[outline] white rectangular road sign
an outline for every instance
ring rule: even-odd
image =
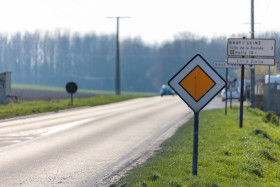
[[[250,56],[269,57],[274,57],[275,55],[275,47],[276,43],[275,39],[245,39],[229,38],[227,44],[227,55],[230,56]]]
[[[266,58],[228,58],[227,60],[228,64],[240,64],[240,65],[242,64],[247,65],[251,64],[252,65],[275,65],[275,59],[273,58],[274,59]]]
[[[215,68],[241,68],[242,66],[242,64],[229,64],[225,62],[214,62],[214,64],[213,64]],[[254,65],[245,65],[244,68],[249,69],[254,69]]]

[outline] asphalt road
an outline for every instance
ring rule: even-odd
[[[167,97],[160,97],[142,98],[118,103],[95,107],[89,107],[78,109],[14,119],[0,122],[0,186],[106,186],[120,177],[128,170],[137,164],[143,162],[157,150],[165,139],[173,135],[176,129],[192,117],[193,113],[181,99],[177,96],[169,96]],[[215,99],[206,107],[223,107],[224,105],[220,99]]]

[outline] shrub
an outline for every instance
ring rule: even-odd
[[[263,118],[263,120],[265,123],[269,123],[269,122],[275,125],[279,126],[279,118],[276,113],[275,113],[271,111],[270,111],[268,112],[267,112]]]

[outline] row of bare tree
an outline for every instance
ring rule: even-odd
[[[115,35],[97,35],[94,33],[84,35],[63,33],[58,31],[54,33],[45,32],[25,33],[18,33],[11,36],[4,35],[0,35],[0,72],[8,71],[12,73],[12,82],[30,84],[47,85],[64,87],[68,81],[73,81],[77,82],[80,88],[102,90],[115,90]],[[161,84],[166,84],[169,79],[185,64],[196,54],[200,54],[211,64],[215,61],[224,61],[226,57],[226,46],[227,40],[223,37],[210,40],[203,38],[195,38],[191,33],[184,33],[179,35],[172,41],[163,43],[159,45],[150,45],[146,44],[139,38],[121,40],[120,58],[121,64],[121,91],[128,91],[153,92],[158,92]],[[223,75],[225,73],[221,70],[217,70]],[[277,36],[277,42],[279,34],[274,34],[273,37]]]

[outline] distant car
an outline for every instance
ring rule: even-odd
[[[160,90],[160,94],[161,96],[168,95],[175,95],[175,92],[167,85],[162,85]]]
[[[233,91],[232,92],[232,99],[236,99],[240,100],[240,91],[241,90],[237,89]],[[224,88],[221,93],[222,99],[222,101],[225,101],[226,97],[225,90]],[[230,91],[227,91],[227,97],[229,100],[231,95]]]

